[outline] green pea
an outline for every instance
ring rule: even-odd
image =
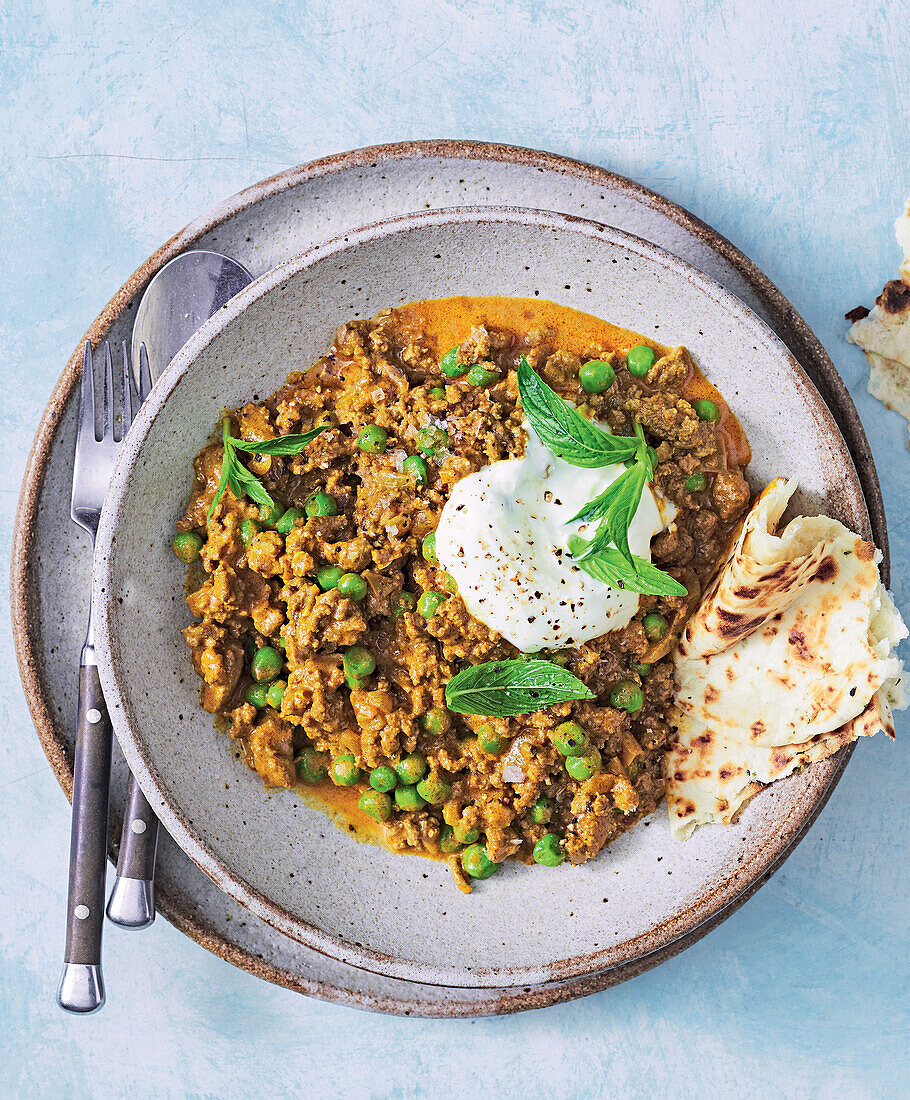
[[[172,542],[172,549],[176,556],[187,565],[199,560],[201,549],[203,545],[203,540],[197,532],[188,532],[176,535]]]
[[[418,450],[428,457],[436,456],[438,452],[446,447],[449,441],[447,432],[438,426],[429,426],[420,429],[416,434],[415,440]]]
[[[396,606],[393,608],[392,615],[393,620],[397,620],[406,612],[412,612],[416,605],[416,598],[413,593],[407,592],[400,592],[396,598]]]
[[[700,421],[715,422],[718,418],[718,411],[714,402],[707,399],[700,399],[693,402],[693,407]]]
[[[361,769],[357,766],[355,758],[352,754],[342,754],[334,758],[329,768],[329,776],[335,785],[347,787],[353,786],[361,779]]]
[[[276,529],[279,534],[286,535],[290,533],[295,526],[297,521],[304,518],[304,512],[297,508],[293,507],[287,509],[276,523]],[[308,504],[306,514],[310,516],[309,508]]]
[[[453,594],[457,592],[457,584],[454,578],[447,572],[443,572],[440,579],[447,592]]]
[[[444,707],[439,706],[432,708],[420,718],[420,722],[421,728],[431,736],[440,736],[449,727],[449,715],[448,710]]]
[[[701,472],[696,472],[689,476],[685,482],[685,488],[688,493],[702,492],[707,486],[707,479],[705,474]]]
[[[395,772],[400,782],[406,785],[413,785],[419,782],[427,774],[428,768],[427,762],[423,755],[415,752],[407,755],[394,765]]]
[[[379,822],[384,822],[391,816],[393,808],[393,801],[389,794],[370,789],[362,794],[358,802],[360,809]]]
[[[601,770],[601,755],[598,749],[591,747],[583,755],[568,757],[565,762],[566,771],[573,779],[582,782],[591,778]]]
[[[426,462],[423,457],[417,455],[413,455],[406,458],[402,465],[402,471],[413,478],[418,485],[426,485],[428,482],[428,470]]]
[[[366,691],[368,687],[368,679],[365,677],[361,677],[348,673],[345,676],[346,684],[351,691]]]
[[[561,843],[561,837],[556,833],[548,832],[536,842],[532,852],[532,857],[537,864],[552,867],[560,865],[565,859],[565,854],[562,850]]]
[[[650,671],[652,667],[651,663],[636,662],[633,667],[636,673],[643,679]]]
[[[417,610],[419,614],[429,621],[438,611],[443,602],[448,598],[448,594],[443,592],[433,591],[429,591],[422,594],[418,600],[417,605]]]
[[[423,537],[421,547],[423,559],[432,564],[438,564],[438,559],[436,549],[436,534],[434,530]]]
[[[537,800],[530,808],[529,812],[532,821],[537,824],[547,824],[551,820],[553,804],[551,799],[545,796],[541,796]]]
[[[626,367],[632,375],[640,378],[646,375],[655,361],[655,352],[648,345],[637,345],[629,350],[626,357]]]
[[[397,786],[394,791],[395,802],[399,809],[410,812],[416,811],[421,809],[427,804],[419,792],[417,786],[411,785]]]
[[[443,355],[440,361],[440,367],[442,371],[447,377],[456,378],[464,374],[468,368],[468,365],[459,363],[457,358],[458,352],[458,347],[455,347]]]
[[[464,846],[455,837],[453,828],[449,825],[443,824],[440,830],[439,845],[440,851],[446,854],[450,854],[460,852]]]
[[[494,724],[490,723],[483,723],[477,731],[477,737],[478,745],[484,753],[491,754],[498,754],[502,749],[505,743],[505,739]]]
[[[305,506],[305,512],[308,517],[321,517],[336,516],[338,513],[338,508],[334,497],[327,493],[319,492],[312,496]]]
[[[454,834],[458,842],[466,845],[476,843],[479,839],[480,835],[480,830],[476,827],[469,828],[460,821],[453,826]]]
[[[286,651],[286,638],[279,636],[277,643],[278,646],[283,652]]]
[[[361,678],[369,676],[376,669],[376,661],[368,649],[362,645],[356,644],[347,649],[343,656],[343,667],[346,674],[354,677]]]
[[[343,574],[343,570],[337,566],[326,566],[321,568],[317,572],[317,582],[323,591],[328,591],[336,587]]]
[[[276,680],[267,688],[267,704],[277,710],[280,710],[287,687],[287,682],[284,680]]]
[[[277,678],[281,671],[283,664],[283,658],[280,652],[270,646],[262,646],[254,655],[251,662],[251,671],[254,679],[259,683],[267,683]]]
[[[470,367],[467,376],[468,382],[472,385],[479,387],[486,387],[499,380],[501,376],[499,371],[494,369],[489,369],[482,364],[478,363]]]
[[[589,394],[596,394],[601,393],[610,388],[615,383],[615,371],[610,363],[602,360],[592,360],[579,367],[579,381],[584,391]]]
[[[356,601],[362,600],[367,595],[367,583],[356,573],[349,572],[341,574],[335,586],[341,595],[349,599]]]
[[[567,757],[573,757],[578,756],[586,751],[590,743],[588,735],[584,728],[574,721],[560,723],[554,730],[552,736],[552,741],[558,752]]]
[[[419,795],[428,803],[432,805],[440,805],[448,800],[452,793],[452,787],[437,776],[430,775],[416,784],[416,789]]]
[[[622,680],[612,688],[610,695],[610,703],[612,707],[625,710],[629,713],[634,713],[642,708],[644,701],[643,693],[639,685],[630,680]]]
[[[371,770],[369,777],[369,783],[372,788],[379,792],[386,793],[393,790],[397,784],[397,777],[393,769],[387,766],[379,766]]]
[[[362,452],[376,454],[385,452],[388,445],[388,433],[382,428],[375,424],[368,424],[359,431],[357,438],[357,445]]]
[[[316,783],[326,778],[328,762],[326,755],[308,746],[303,749],[295,761],[297,774],[308,783]]]
[[[647,638],[651,641],[658,641],[663,640],[667,633],[669,628],[669,623],[665,616],[657,612],[652,612],[644,616],[642,623]]]
[[[246,702],[260,709],[267,705],[268,686],[264,684],[252,684],[246,688],[244,695]]]
[[[430,396],[435,399],[446,399],[446,390],[442,387],[433,387],[429,392]]]
[[[273,504],[260,506],[259,511],[259,515],[262,522],[267,526],[276,526],[284,513],[284,508],[275,501]]]
[[[241,523],[241,539],[244,545],[248,545],[254,540],[261,530],[260,524],[254,520],[246,519]]]
[[[498,865],[489,859],[485,847],[478,843],[473,843],[461,853],[462,868],[472,878],[483,880],[488,878],[497,870]]]

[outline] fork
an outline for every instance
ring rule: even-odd
[[[104,1004],[101,953],[107,849],[112,730],[100,683],[95,655],[93,614],[90,608],[85,642],[81,651],[73,792],[66,937],[64,968],[56,996],[59,1006],[74,1013],[90,1013]],[[71,517],[90,536],[93,546],[107,488],[119,452],[134,417],[151,387],[147,359],[141,355],[138,388],[133,376],[127,345],[123,343],[120,376],[120,402],[116,402],[111,346],[105,342],[103,354],[100,432],[96,412],[96,373],[90,341],[85,342],[72,490]]]

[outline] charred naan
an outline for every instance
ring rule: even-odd
[[[767,783],[833,754],[846,744],[883,729],[893,738],[891,710],[905,705],[903,666],[893,649],[908,632],[879,576],[880,552],[837,521],[826,517],[798,517],[778,536],[776,527],[796,486],[794,482],[776,478],[753,505],[725,563],[684,632],[675,659],[678,688],[673,715],[679,737],[665,759],[668,807],[674,835],[685,840],[699,823],[730,822],[748,798]]]
[[[905,256],[900,269],[900,278],[887,282],[872,311],[859,307],[847,316],[854,322],[847,334],[847,339],[861,347],[866,354],[870,367],[869,392],[910,422],[910,199],[906,211],[895,223],[896,236]]]

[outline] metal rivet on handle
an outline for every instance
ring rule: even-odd
[[[78,919],[83,920],[87,918],[90,914],[90,908],[82,904],[75,906],[74,914]]]
[[[145,832],[147,827],[146,822],[140,819],[137,819],[133,821],[132,820],[130,828],[134,833],[141,834]]]
[[[100,710],[93,708],[88,711],[86,716],[89,723],[96,724],[101,721],[102,716]]]

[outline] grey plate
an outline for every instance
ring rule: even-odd
[[[236,745],[211,733],[211,718],[201,710],[180,629],[186,623],[181,566],[170,550],[170,532],[188,492],[193,458],[210,436],[221,410],[278,389],[290,371],[310,363],[326,350],[340,322],[419,298],[481,292],[553,299],[671,344],[684,343],[739,416],[753,447],[750,474],[758,487],[782,472],[799,480],[797,509],[834,515],[853,529],[869,530],[865,504],[849,452],[824,402],[786,347],[740,300],[700,272],[639,238],[591,222],[550,212],[484,207],[415,214],[354,231],[269,271],[235,297],[194,335],[157,383],[131,429],[114,472],[96,540],[95,583],[99,669],[113,725],[127,760],[166,829],[217,884],[279,930],[336,959],[399,978],[439,985],[521,986],[588,975],[658,950],[719,912],[780,856],[813,808],[835,765],[812,768],[754,799],[733,827],[701,830],[685,845],[672,841],[665,811],[619,840],[596,860],[552,873],[510,864],[468,897],[456,891],[446,866],[360,844],[287,792],[264,794],[258,776],[235,763]]]
[[[256,274],[351,226],[411,210],[474,202],[521,202],[590,216],[656,241],[709,273],[751,305],[789,345],[827,401],[847,439],[862,481],[877,544],[888,549],[878,484],[863,432],[847,392],[816,338],[777,288],[725,239],[681,208],[625,179],[597,167],[538,152],[479,143],[423,142],[355,151],[289,170],[228,200],[178,234],[143,265],[93,323],[88,334],[94,340],[128,338],[135,305],[144,286],[168,259],[189,247],[208,247],[232,253]],[[65,792],[72,783],[70,718],[75,706],[74,656],[81,645],[80,628],[88,608],[89,554],[67,516],[79,358],[76,350],[53,394],[38,431],[23,487],[16,527],[12,587],[14,627],[22,677],[38,734]],[[208,880],[166,835],[160,850],[158,905],[165,916],[208,949],[259,976],[311,995],[381,1011],[434,1016],[501,1013],[559,1002],[614,985],[676,953],[733,910],[755,886],[714,919],[657,953],[591,977],[532,988],[473,990],[421,986],[369,974],[307,950],[249,914]],[[125,765],[118,759],[112,798],[112,852],[114,856],[125,797]],[[65,609],[58,595],[70,592]],[[837,758],[841,770],[849,754]]]

